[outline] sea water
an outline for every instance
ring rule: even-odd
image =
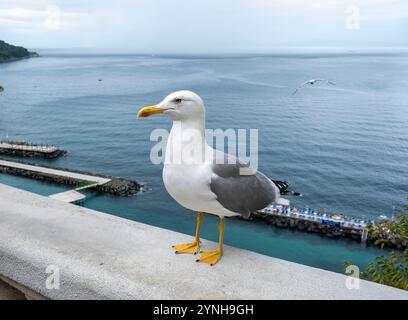
[[[259,169],[271,178],[290,181],[290,188],[305,196],[290,199],[293,205],[338,213],[370,217],[395,214],[407,202],[408,186],[408,55],[402,52],[374,53],[300,53],[263,55],[161,56],[43,51],[39,50],[42,57],[0,65],[0,83],[6,90],[0,94],[0,139],[21,140],[56,145],[69,151],[68,156],[52,161],[29,159],[38,163],[123,177],[146,183],[150,191],[128,198],[120,198],[88,192],[84,206],[156,226],[192,235],[195,230],[196,214],[179,206],[165,191],[161,175],[162,166],[150,163],[150,150],[156,142],[150,141],[150,133],[157,128],[171,129],[169,118],[160,116],[137,120],[137,111],[143,106],[158,103],[170,92],[183,89],[193,90],[205,100],[207,114],[207,128],[259,129]],[[344,260],[351,260],[363,268],[375,257],[386,252],[351,241],[331,239],[320,235],[274,228],[260,223],[229,219],[226,224],[225,243],[271,256],[339,272]],[[62,191],[68,188],[1,174],[0,182],[45,195]],[[202,236],[216,241],[218,237],[218,217],[205,215]],[[303,88],[293,95],[294,88],[311,78],[324,78],[337,83],[333,85],[321,83]]]

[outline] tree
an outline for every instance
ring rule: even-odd
[[[0,62],[2,61],[6,61],[24,58],[29,57],[35,55],[35,53],[29,52],[26,48],[9,44],[1,40],[0,41]]]
[[[395,221],[389,220],[383,220],[378,222],[374,225],[369,225],[369,234],[374,243],[382,248],[386,245],[398,245],[403,248],[408,246],[408,214],[403,213],[398,216]]]
[[[392,251],[388,255],[384,256],[380,256],[376,258],[373,262],[368,265],[367,270],[360,273],[360,278],[366,280],[375,282],[386,285],[391,286],[405,290],[408,290],[408,249],[403,252]],[[353,263],[348,261],[344,265],[345,268]]]
[[[373,262],[368,265],[367,270],[360,273],[360,278],[363,279],[398,288],[408,290],[408,249],[402,252],[393,251],[386,255],[377,257]],[[397,240],[402,246],[407,247],[408,237],[408,214],[405,213],[398,216],[395,221],[391,221],[387,220],[377,223],[375,227],[371,226],[371,236],[375,238],[376,236],[375,244],[381,248],[393,241]],[[344,264],[345,268],[353,263],[347,260]],[[408,211],[408,205],[403,208]]]

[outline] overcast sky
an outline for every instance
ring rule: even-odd
[[[147,53],[232,52],[267,52],[281,46],[350,46],[354,47],[375,46],[408,46],[408,0],[402,0],[199,0],[16,0],[0,0],[0,39],[31,48],[94,48],[113,49]]]

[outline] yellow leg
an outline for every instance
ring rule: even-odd
[[[197,254],[200,248],[200,237],[201,227],[203,219],[203,214],[202,212],[198,212],[197,218],[197,222],[196,233],[194,242],[185,244],[181,244],[172,246],[175,251],[176,254],[180,253]]]
[[[223,248],[224,228],[225,221],[224,217],[222,217],[220,222],[219,229],[219,244],[218,249],[209,251],[203,251],[201,254],[200,258],[195,261],[200,262],[206,263],[211,265],[211,266],[217,263],[221,259],[223,252]]]

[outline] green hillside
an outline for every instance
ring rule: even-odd
[[[11,45],[1,40],[0,41],[0,62],[12,61],[35,56],[39,56],[38,55],[37,53],[28,51],[26,48],[18,46]]]

